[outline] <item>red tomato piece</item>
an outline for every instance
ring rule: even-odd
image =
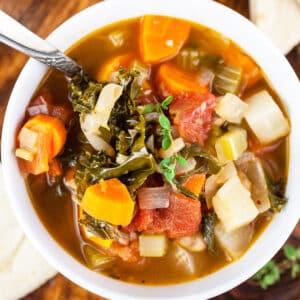
[[[139,210],[130,225],[124,228],[125,230],[132,231],[143,231],[149,233],[165,233],[170,238],[178,238],[192,235],[199,230],[201,219],[201,205],[199,201],[194,200],[179,193],[172,193],[170,197],[170,204],[169,208],[152,210],[144,209]]]

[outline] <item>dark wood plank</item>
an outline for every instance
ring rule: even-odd
[[[96,0],[74,0],[70,1],[52,0],[43,1],[39,0],[0,0],[0,9],[8,13],[42,37],[46,37],[51,31],[69,17],[73,15],[77,12],[99,1]],[[266,291],[261,290],[254,282],[250,280],[238,287],[225,294],[215,298],[216,300],[245,299],[295,300],[300,298],[300,279],[295,280],[291,280],[289,276],[285,276],[281,282]],[[26,56],[5,46],[0,44],[0,130],[2,127],[3,118],[8,99],[17,76],[27,60]],[[61,275],[58,275],[37,290],[22,300],[99,300],[105,299],[92,294],[79,287]],[[219,0],[217,1],[237,11],[247,17],[249,16],[248,4],[248,0]],[[296,49],[287,56],[300,78],[300,56]],[[300,222],[288,242],[300,247]]]

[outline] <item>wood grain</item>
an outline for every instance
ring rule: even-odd
[[[70,1],[54,0],[0,0],[0,8],[15,18],[42,37],[46,37],[50,32],[65,20],[79,11],[99,1],[93,0],[74,0]],[[291,280],[289,276],[284,276],[283,280],[279,283],[266,291],[261,290],[253,281],[249,280],[243,284],[227,293],[213,299],[216,300],[230,300],[234,299],[245,300],[249,299],[284,300],[293,300],[300,299],[300,279]],[[0,130],[2,127],[3,118],[8,99],[16,79],[22,68],[27,60],[26,56],[5,46],[0,44]],[[99,300],[104,299],[93,294],[79,287],[59,274],[40,288],[22,300]],[[218,2],[222,3],[235,10],[247,17],[249,16],[248,4],[248,0],[219,0]],[[300,56],[296,49],[287,56],[300,78]],[[300,223],[299,223],[288,242],[300,247]]]

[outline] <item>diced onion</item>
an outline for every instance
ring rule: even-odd
[[[195,262],[194,259],[193,255],[186,250],[184,249],[176,243],[174,243],[174,255],[175,257],[174,262],[182,271],[187,273],[190,274],[194,274],[196,270]]]
[[[206,249],[207,246],[201,234],[199,233],[197,233],[192,236],[183,237],[177,240],[177,243],[182,247],[192,252],[200,252]]]
[[[40,114],[44,114],[48,115],[49,113],[49,108],[47,104],[39,104],[41,105],[36,105],[28,107],[27,110],[28,113],[30,117]]]
[[[16,149],[15,153],[16,157],[32,162],[34,158],[34,153],[28,150],[21,148],[17,148],[19,149]]]
[[[102,151],[106,152],[109,156],[114,157],[115,153],[115,151],[112,146],[105,141],[98,135],[92,132],[84,132],[87,139],[94,149],[98,151]]]
[[[266,179],[264,171],[260,160],[254,154],[250,152],[245,152],[236,162],[237,168],[243,172],[251,183],[251,194],[255,204],[260,213],[267,211],[270,207],[270,202],[268,188]]]
[[[185,166],[185,167],[178,163],[176,164],[175,173],[177,175],[181,175],[183,174],[191,171],[194,170],[197,164],[196,160],[194,158],[191,158],[187,159],[187,166]]]
[[[18,136],[18,139],[20,148],[28,150],[32,152],[36,152],[37,150],[38,137],[38,133],[29,129],[25,127],[23,127],[20,132]]]
[[[248,106],[249,105],[240,99],[240,98],[233,94],[229,93],[226,94],[226,95],[220,98],[217,105],[215,109],[216,113],[223,119],[229,122],[233,123],[240,124],[244,116]]]
[[[164,186],[160,187],[148,187],[142,188],[138,190],[137,195],[140,209],[150,209],[165,208],[169,207],[169,201],[170,191],[168,187],[167,186]]]
[[[163,234],[157,234],[153,235],[147,234],[141,234],[139,237],[139,252],[140,256],[145,257],[161,257],[165,255],[167,251],[168,245],[168,241],[165,235]]]
[[[222,248],[231,258],[235,259],[239,257],[248,247],[253,238],[254,228],[253,224],[249,224],[229,233],[225,231],[221,223],[218,223],[215,227],[214,233],[219,243]]]

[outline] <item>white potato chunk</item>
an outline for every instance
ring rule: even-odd
[[[139,237],[139,250],[140,256],[145,257],[161,257],[165,255],[167,251],[168,245],[168,241],[165,235],[163,234],[141,234]]]
[[[259,213],[253,201],[250,196],[250,192],[244,187],[240,180],[238,176],[236,176],[229,179],[218,191],[212,200],[213,207],[218,217],[222,223],[226,231],[229,232],[233,231],[243,226],[248,224],[254,220]]]
[[[228,233],[223,227],[220,221],[215,227],[214,231],[217,240],[222,249],[233,259],[239,258],[245,251],[249,246],[253,238],[254,228],[253,224],[249,224],[242,227],[238,229]]]
[[[189,236],[183,237],[177,240],[177,243],[182,247],[189,251],[194,252],[200,252],[206,249],[207,246],[201,234],[199,233],[197,233],[192,236]]]
[[[258,93],[257,93],[245,100],[248,105],[248,108],[245,115],[245,118],[249,126],[258,139],[262,144],[268,144],[273,142],[282,137],[287,136],[290,130],[289,124],[279,107],[267,91],[264,90]]]
[[[249,105],[235,95],[228,92],[225,96],[221,97],[215,109],[216,112],[222,119],[232,123],[239,124],[240,124],[243,118],[248,106]]]
[[[226,165],[224,165],[221,169],[216,175],[212,175],[208,177],[205,183],[205,196],[207,207],[210,209],[212,206],[212,199],[213,197],[216,193],[219,188],[228,180],[232,177],[237,176],[237,171],[235,166],[233,162],[229,161]]]
[[[247,135],[247,131],[241,128],[234,128],[220,137],[216,140],[215,147],[217,155],[219,162],[224,163],[231,160],[235,160],[248,148]]]

